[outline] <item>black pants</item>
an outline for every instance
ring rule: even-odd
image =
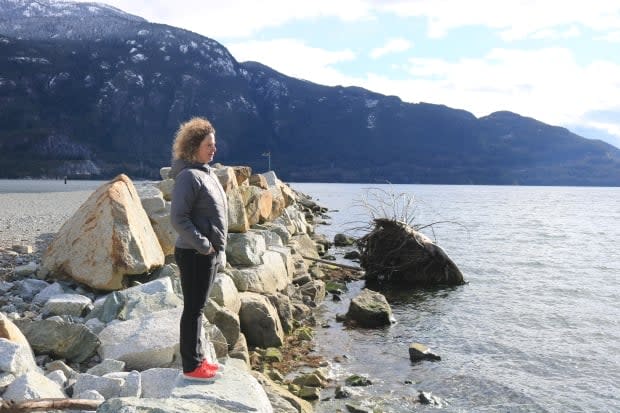
[[[183,371],[188,372],[193,370],[200,364],[204,357],[202,350],[202,322],[201,315],[208,299],[218,267],[218,254],[203,255],[192,249],[175,248],[175,259],[180,271],[181,284],[184,298],[184,305],[180,323],[180,352],[182,360]]]

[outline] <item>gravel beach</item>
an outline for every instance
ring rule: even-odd
[[[22,193],[0,193],[0,249],[7,249],[15,245],[32,245],[35,255],[41,254],[61,227],[93,192],[95,188],[91,190],[86,190],[66,192]]]

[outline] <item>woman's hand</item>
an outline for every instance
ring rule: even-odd
[[[210,255],[216,253],[216,251],[213,246],[210,246],[210,247],[208,251],[205,255]]]

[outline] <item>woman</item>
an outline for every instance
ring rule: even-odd
[[[179,268],[184,301],[184,306],[180,324],[180,348],[184,377],[191,380],[214,380],[218,375],[218,364],[209,363],[204,357],[202,349],[202,311],[205,306],[226,245],[228,223],[226,195],[217,177],[208,163],[212,161],[216,151],[215,130],[209,121],[203,118],[194,118],[179,126],[173,145],[173,158],[171,176],[175,181],[172,195],[171,214],[171,222],[178,235],[175,247],[175,258]]]

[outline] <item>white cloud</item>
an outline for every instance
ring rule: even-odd
[[[614,31],[616,32],[611,32],[607,33],[603,36],[597,37],[597,40],[601,40],[606,41],[612,43],[620,43],[620,31]]]
[[[402,52],[409,50],[411,47],[411,43],[407,39],[401,38],[394,38],[388,40],[386,44],[382,47],[373,49],[370,53],[370,55],[373,59],[377,59],[387,54]]]
[[[266,41],[253,41],[228,44],[228,49],[238,61],[255,60],[289,76],[300,78],[327,85],[336,85],[343,84],[347,77],[332,67],[333,64],[354,60],[356,56],[354,52],[348,49],[337,51],[332,51],[311,47],[301,41],[293,39],[277,39]]]
[[[411,79],[395,80],[376,74],[368,75],[362,86],[382,93],[398,95],[405,101],[414,102],[424,101],[469,110],[479,117],[500,110],[508,110],[552,124],[561,125],[581,122],[595,128],[604,128],[610,133],[618,133],[620,125],[614,125],[612,121],[606,124],[595,124],[584,118],[590,111],[617,109],[617,97],[620,93],[620,64],[602,61],[596,61],[584,66],[579,65],[569,50],[557,48],[530,51],[522,50],[494,49],[481,59],[463,59],[456,62],[450,62],[438,59],[410,58]]]
[[[615,29],[620,26],[620,3],[614,0],[591,0],[587,2],[571,2],[563,0],[514,0],[510,1],[472,0],[465,2],[458,0],[401,0],[403,1],[377,2],[377,7],[401,16],[415,16],[428,18],[430,37],[442,37],[449,31],[460,27],[478,25],[502,30],[502,37],[506,40],[522,39],[540,31],[556,27],[575,24],[595,30],[604,30]]]

